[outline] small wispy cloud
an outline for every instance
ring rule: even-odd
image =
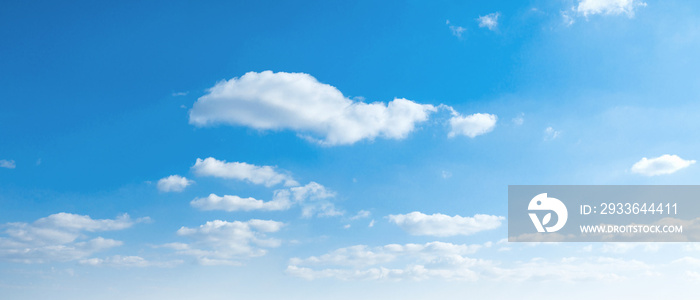
[[[467,30],[465,27],[453,25],[451,23],[448,19],[446,22],[446,23],[454,36],[461,38],[463,33]]]
[[[676,155],[669,155],[667,154],[651,159],[644,157],[632,166],[631,172],[647,176],[653,176],[671,174],[688,167],[697,162],[694,160],[685,160]]]

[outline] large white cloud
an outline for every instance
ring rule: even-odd
[[[162,192],[180,192],[184,190],[188,186],[195,182],[184,177],[177,175],[172,175],[167,177],[163,178],[158,181],[157,186],[158,190]]]
[[[266,234],[277,232],[283,227],[285,223],[269,220],[263,220],[253,219],[245,222],[239,221],[228,222],[220,220],[210,221],[196,228],[182,227],[177,231],[178,235],[190,238],[195,242],[190,244],[184,243],[171,243],[162,246],[177,250],[179,254],[194,256],[201,265],[238,265],[242,259],[266,255],[266,248],[278,247],[281,243],[278,239],[267,238]]]
[[[65,213],[58,213],[39,219],[32,223],[15,222],[5,224],[4,236],[0,236],[0,258],[10,261],[28,263],[41,263],[53,261],[70,261],[84,258],[99,251],[122,245],[121,241],[114,240],[101,237],[89,238],[87,233],[96,232],[120,230],[128,228],[134,224],[147,219],[133,220],[125,214],[115,219],[93,219],[88,216]]]
[[[645,157],[633,165],[631,169],[632,172],[648,176],[654,176],[658,175],[671,174],[688,167],[697,162],[694,160],[685,160],[676,155],[670,155],[666,154],[659,157],[649,159]]]
[[[414,212],[407,214],[389,215],[388,219],[412,235],[446,236],[465,235],[469,235],[481,231],[494,229],[500,227],[502,222],[505,218],[500,216],[477,214],[473,217],[450,216],[438,213],[430,215],[427,215],[420,212]]]
[[[448,137],[454,137],[458,135],[463,135],[471,138],[491,132],[495,127],[497,121],[497,117],[496,115],[481,113],[471,114],[473,115],[462,116],[457,114],[450,118],[449,123],[452,130],[448,133]]]
[[[427,120],[431,112],[437,111],[433,105],[421,104],[405,99],[397,98],[387,104],[379,102],[369,103],[354,101],[346,97],[336,88],[330,85],[321,83],[309,74],[264,71],[247,73],[241,77],[219,82],[209,90],[207,94],[199,98],[190,111],[190,123],[196,126],[206,126],[220,124],[247,126],[262,130],[290,129],[326,145],[352,144],[361,140],[372,140],[378,137],[393,139],[403,139],[414,130],[416,124]]]
[[[210,157],[203,160],[198,158],[192,168],[193,172],[199,176],[208,176],[241,180],[247,181],[256,184],[262,184],[268,187],[282,183],[287,186],[295,186],[300,185],[289,175],[277,172],[274,167],[268,166],[258,166],[242,162],[227,162]]]

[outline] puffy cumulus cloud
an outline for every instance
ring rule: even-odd
[[[326,254],[304,258],[290,258],[286,273],[309,280],[324,278],[334,278],[344,280],[414,280],[441,279],[465,281],[487,280],[516,282],[527,281],[554,281],[577,282],[584,280],[618,280],[628,278],[653,275],[654,267],[638,261],[604,257],[570,257],[549,260],[540,258],[512,262],[474,258],[469,256],[492,246],[491,242],[480,245],[461,245],[439,242],[421,244],[389,245],[378,247],[371,247],[360,245],[337,249]]]
[[[210,221],[196,228],[182,227],[177,231],[178,235],[192,239],[193,243],[171,243],[162,246],[176,250],[177,253],[195,257],[201,265],[238,265],[242,259],[266,255],[266,248],[278,247],[281,243],[278,239],[267,238],[266,234],[277,232],[283,227],[285,223],[269,220],[263,220],[253,219],[245,222],[239,221],[228,222],[220,220]]]
[[[653,176],[671,174],[688,167],[697,162],[694,160],[685,160],[676,155],[670,155],[666,154],[659,157],[649,159],[645,157],[643,158],[632,166],[631,172],[647,176]]]
[[[83,265],[96,266],[121,267],[173,267],[183,262],[181,260],[177,260],[161,262],[151,261],[145,259],[139,256],[126,256],[116,255],[111,257],[103,258],[97,258],[83,259],[78,262]]]
[[[638,6],[639,7],[645,7],[647,3],[637,0],[578,0],[578,5],[572,8],[573,11],[586,17],[590,15],[594,15],[598,14],[605,15],[619,15],[623,14],[629,17],[633,17]]]
[[[240,77],[220,82],[210,89],[207,94],[199,98],[190,111],[189,122],[196,126],[205,126],[222,124],[246,126],[262,130],[274,130],[287,129],[295,131],[309,139],[325,145],[347,145],[363,140],[372,140],[376,138],[403,139],[415,129],[416,124],[427,120],[430,114],[437,110],[433,105],[421,104],[405,99],[397,98],[387,104],[379,102],[367,103],[354,101],[346,97],[336,88],[330,85],[321,83],[309,74],[264,71],[260,73],[250,72]]]
[[[493,31],[497,29],[498,23],[498,19],[500,15],[500,12],[495,12],[497,13],[492,13],[484,16],[480,16],[477,18],[478,24],[479,22],[479,27],[484,28],[488,28],[488,29]]]
[[[274,167],[268,166],[258,166],[242,162],[228,162],[210,157],[203,160],[198,158],[192,168],[193,172],[199,176],[208,176],[222,178],[234,179],[247,181],[256,184],[262,184],[268,187],[282,183],[286,186],[295,186],[300,185],[289,175],[277,172]]]
[[[158,190],[162,192],[181,192],[188,186],[195,182],[184,177],[177,175],[172,175],[167,177],[163,178],[158,181],[157,186]]]
[[[388,219],[412,235],[418,235],[441,236],[470,235],[481,231],[494,229],[500,227],[502,222],[505,218],[500,216],[477,214],[473,217],[450,216],[438,213],[430,215],[427,215],[420,212],[412,212],[408,214],[389,215]]]
[[[5,168],[12,169],[16,168],[16,165],[14,160],[7,160],[3,159],[1,160],[0,161],[0,168]]]
[[[9,261],[27,263],[41,263],[55,261],[68,261],[81,259],[103,250],[122,245],[122,242],[101,237],[89,238],[86,233],[121,230],[131,227],[135,223],[147,220],[147,218],[134,220],[125,214],[115,219],[93,219],[88,216],[65,213],[58,213],[39,219],[32,223],[26,223],[18,222],[5,224],[4,236],[0,236],[0,258]]]
[[[454,113],[453,115],[449,120],[449,124],[452,130],[448,133],[448,137],[452,138],[458,135],[463,135],[471,138],[491,132],[495,128],[497,121],[497,116],[490,114],[480,113],[464,116]]]
[[[282,189],[274,191],[273,200],[267,201],[260,200],[250,197],[244,198],[233,195],[229,195],[219,196],[215,194],[211,194],[207,197],[203,198],[197,198],[191,201],[191,205],[196,208],[203,210],[246,211],[258,210],[267,211],[277,211],[290,209],[293,205],[297,205],[301,207],[303,217],[322,216],[337,216],[344,213],[337,209],[329,199],[335,197],[335,193],[329,190],[322,185],[315,182],[311,182],[306,185],[294,187],[287,189]]]

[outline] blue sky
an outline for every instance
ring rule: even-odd
[[[686,295],[700,279],[700,247],[694,244],[531,244],[507,243],[507,186],[514,184],[697,184],[699,148],[700,5],[688,1],[576,0],[572,1],[383,1],[228,2],[130,1],[115,3],[4,2],[0,11],[0,129],[0,292],[6,299],[115,299],[190,298],[322,299],[462,297],[539,297],[538,287],[552,294],[584,298],[601,292],[652,300],[670,294]]]

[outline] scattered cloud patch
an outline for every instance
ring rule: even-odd
[[[444,179],[448,179],[448,178],[452,177],[452,173],[448,171],[443,170],[441,173],[441,177]]]
[[[175,97],[184,96],[188,95],[189,92],[175,92],[171,94],[173,95],[171,96]]]
[[[446,22],[452,34],[453,35],[459,38],[462,38],[462,35],[467,29],[461,26],[451,25],[450,21],[448,19]]]
[[[181,260],[163,262],[149,261],[141,257],[137,256],[126,256],[117,255],[109,257],[103,259],[101,258],[97,258],[83,259],[79,261],[80,264],[98,267],[100,266],[117,267],[173,267],[182,263]]]
[[[685,160],[676,155],[670,155],[666,154],[659,157],[649,159],[645,157],[643,158],[632,166],[631,172],[647,176],[653,176],[671,174],[688,167],[697,162],[694,160]]]
[[[491,132],[495,127],[498,117],[495,115],[484,113],[477,113],[472,115],[462,116],[458,114],[451,117],[449,122],[451,129],[447,136],[451,138],[459,135],[463,135],[471,138]]]
[[[274,248],[282,244],[280,240],[269,238],[265,234],[277,232],[283,227],[285,223],[269,220],[263,220],[253,219],[245,222],[239,221],[228,222],[220,220],[210,221],[196,228],[182,227],[177,231],[178,235],[192,239],[193,243],[171,243],[162,246],[176,250],[177,254],[192,256],[202,265],[239,265],[241,260],[249,258],[262,256],[267,253],[267,248]]]
[[[184,177],[177,175],[172,175],[167,177],[163,178],[158,181],[157,186],[158,190],[162,192],[181,192],[188,186],[195,182]]]
[[[637,0],[580,0],[577,6],[572,8],[575,12],[586,17],[599,14],[602,15],[619,15],[624,14],[631,18],[635,15],[635,10],[639,7],[646,7],[647,3]]]
[[[412,212],[408,214],[390,215],[388,217],[389,221],[395,224],[412,235],[423,235],[444,237],[448,236],[465,235],[470,235],[482,231],[494,229],[500,227],[505,218],[500,216],[477,214],[473,217],[450,216],[438,213],[430,215],[427,215],[420,212]]]
[[[16,167],[15,161],[13,160],[7,160],[3,159],[1,160],[0,161],[0,168],[2,168],[15,169]]]
[[[498,19],[500,15],[500,12],[495,12],[497,13],[493,13],[483,16],[479,16],[477,19],[480,28],[487,28],[492,31],[496,31],[498,24]]]
[[[290,188],[286,196],[291,198],[294,202],[299,204],[302,208],[302,216],[307,218],[312,216],[325,217],[340,216],[344,214],[344,212],[335,208],[334,204],[327,200],[336,196],[334,192],[329,190],[322,185],[315,182],[311,182],[304,186]],[[286,193],[283,189],[280,193]]]
[[[146,218],[133,220],[126,214],[120,216],[115,219],[93,219],[86,215],[81,215],[66,213],[58,213],[39,219],[32,223],[17,222],[4,224],[5,232],[0,238],[0,259],[13,262],[28,263],[41,263],[57,261],[71,261],[85,258],[97,252],[122,245],[121,241],[99,237],[90,238],[88,233],[122,230],[130,227],[136,223],[149,220]]]
[[[430,114],[437,110],[433,105],[421,104],[402,98],[395,99],[386,104],[380,102],[368,103],[355,101],[346,97],[335,87],[320,82],[308,74],[265,71],[260,73],[250,72],[240,77],[222,81],[209,89],[208,93],[197,100],[190,112],[189,123],[200,127],[221,124],[250,127],[261,130],[293,130],[308,139],[326,145],[348,145],[363,140],[373,140],[378,137],[390,139],[404,139],[415,129],[416,124],[427,120]]]
[[[274,167],[268,166],[258,166],[242,162],[227,162],[210,157],[203,160],[198,158],[192,168],[193,172],[199,176],[207,176],[247,181],[254,184],[262,184],[268,187],[282,183],[286,186],[295,186],[300,185],[289,175],[277,172]]]

